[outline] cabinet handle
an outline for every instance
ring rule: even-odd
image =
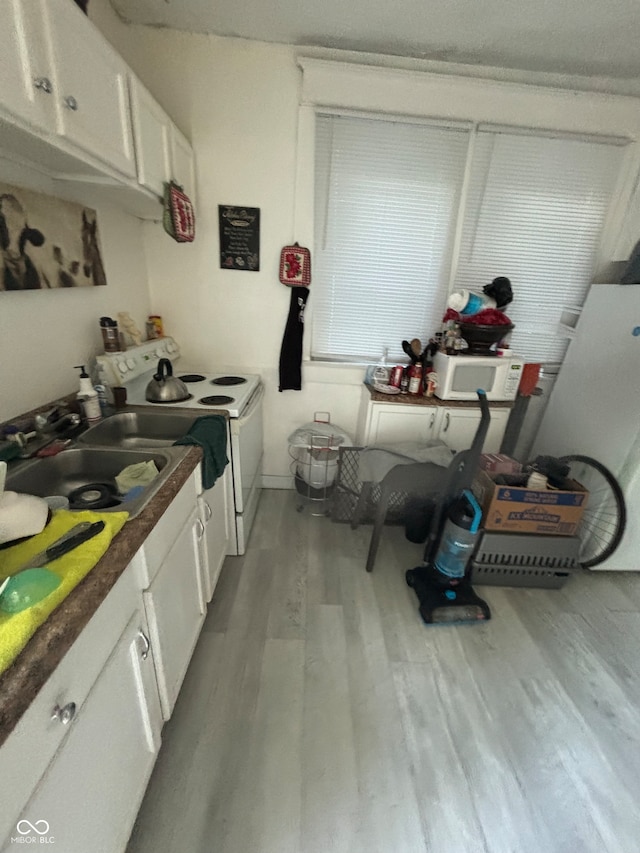
[[[46,77],[41,77],[39,78],[34,78],[34,87],[39,90],[47,94],[52,94],[53,88],[51,81]]]
[[[443,429],[443,433],[447,431],[450,423],[450,414],[448,411],[445,416],[445,424]]]
[[[198,526],[198,532],[197,536],[198,540],[202,539],[204,535],[205,529],[203,522],[198,518],[196,522]]]
[[[150,648],[150,641],[142,629],[138,629],[138,636],[142,639],[144,646],[141,655],[142,660],[147,660],[149,654]]]
[[[435,412],[433,412],[431,416],[430,421],[429,427],[430,429],[433,428],[435,420]]]
[[[78,111],[78,102],[73,96],[69,95],[64,98],[64,103],[66,107],[72,111]]]
[[[71,702],[61,707],[56,703],[51,715],[51,720],[57,720],[64,725],[68,725],[75,715],[76,709],[76,703]]]
[[[207,501],[204,501],[205,513],[205,522],[209,522],[212,517],[213,513],[211,508]]]

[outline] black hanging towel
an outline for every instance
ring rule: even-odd
[[[301,367],[304,324],[304,311],[310,290],[306,287],[292,287],[289,312],[282,343],[279,365],[279,391],[290,390],[301,390]]]

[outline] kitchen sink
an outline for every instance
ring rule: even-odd
[[[129,411],[115,413],[91,427],[78,437],[77,441],[79,445],[125,448],[157,448],[170,446],[179,438],[186,434],[198,416],[191,413],[186,413],[159,411]]]
[[[70,496],[75,490],[94,484],[98,487],[91,492],[109,495],[104,502],[110,505],[100,507],[71,505],[70,509],[89,508],[100,512],[127,511],[132,519],[144,509],[170,475],[178,466],[186,451],[186,447],[170,447],[142,450],[100,447],[73,447],[51,457],[38,458],[21,463],[8,471],[5,487],[9,490],[44,497],[56,495]],[[134,498],[126,499],[117,495],[115,478],[126,466],[153,460],[160,474]]]

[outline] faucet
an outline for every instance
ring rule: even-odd
[[[80,425],[81,419],[78,414],[70,412],[65,403],[59,403],[48,411],[40,413],[35,416],[35,428],[38,433],[58,432],[68,427]]]

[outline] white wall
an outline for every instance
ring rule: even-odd
[[[144,329],[144,321],[150,310],[146,263],[143,246],[143,229],[140,221],[117,210],[98,207],[97,212],[103,259],[108,282],[107,286],[34,291],[0,293],[0,349],[2,364],[0,372],[0,421],[5,421],[77,390],[79,371],[74,370],[74,365],[87,363],[91,357],[102,350],[98,319],[104,315],[114,316],[120,311],[127,311]],[[57,193],[52,184],[43,178],[4,163],[1,180],[54,195]]]
[[[164,315],[166,328],[181,344],[186,360],[199,362],[203,367],[261,372],[266,384],[265,430],[267,483],[288,476],[287,435],[319,410],[330,411],[333,422],[354,434],[363,370],[304,364],[302,392],[277,392],[279,352],[291,293],[277,281],[280,247],[295,240],[309,244],[308,228],[303,235],[294,230],[294,210],[302,191],[303,174],[296,180],[298,114],[301,82],[297,48],[122,25],[106,0],[91,0],[90,15],[189,138],[195,149],[198,185],[196,242],[192,245],[173,244],[157,225],[134,226],[127,217],[105,217],[104,247],[110,285],[106,294],[17,294],[39,306],[36,321],[42,329],[51,317],[38,299],[50,299],[68,338],[57,355],[61,364],[78,363],[72,347],[84,354],[98,332],[94,320],[101,314],[129,308],[137,320],[149,309]],[[218,261],[217,204],[249,205],[261,208],[261,270],[255,273],[221,270]],[[40,381],[38,368],[50,360],[35,355],[25,337],[34,322],[29,311],[14,315],[18,331],[13,332],[18,359],[27,363],[27,381],[35,386],[20,392],[3,376],[1,392],[12,388],[10,409],[16,412],[41,399],[45,389],[51,389],[57,370],[47,367],[47,378]],[[138,293],[125,302],[132,277],[125,268],[136,267],[143,278],[142,263],[136,243],[143,230],[150,297]],[[305,54],[328,58],[346,58],[328,51],[306,50]],[[63,306],[73,303],[74,319],[68,320]],[[313,282],[308,306],[313,306]],[[79,344],[73,344],[72,328]]]

